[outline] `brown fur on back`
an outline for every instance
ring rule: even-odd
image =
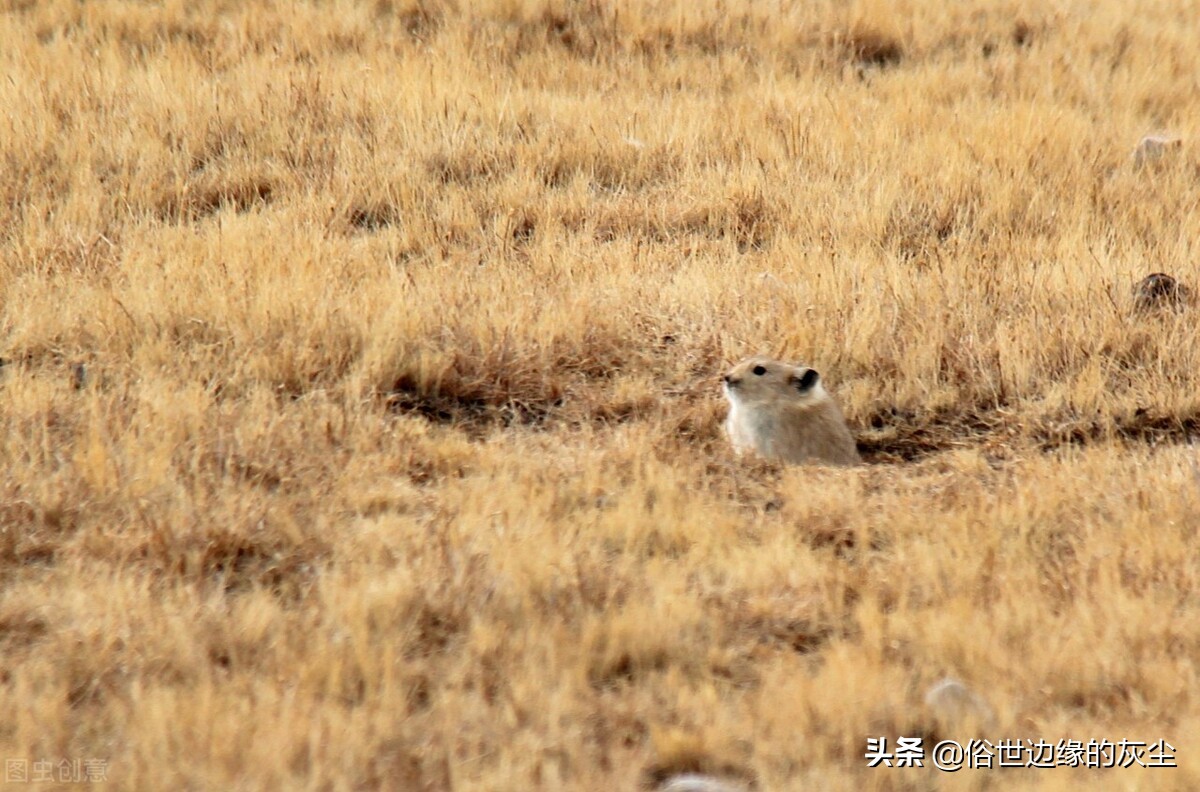
[[[1162,309],[1181,309],[1194,303],[1191,289],[1166,273],[1157,272],[1147,276],[1134,286],[1134,307],[1136,313],[1147,313]]]
[[[820,460],[834,464],[851,465],[861,461],[855,442],[845,422],[843,414],[837,404],[831,398],[819,406],[802,410],[786,410],[779,446],[779,455],[787,461],[796,462]]]

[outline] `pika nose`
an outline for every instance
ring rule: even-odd
[[[723,377],[723,381],[727,384],[733,384],[734,381],[730,374],[724,374]]]

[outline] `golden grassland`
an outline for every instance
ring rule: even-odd
[[[1200,465],[1188,440],[1200,424],[1200,347],[1194,314],[1133,315],[1130,286],[1152,270],[1197,278],[1200,6],[1193,2],[632,2],[0,2],[0,283],[2,298],[0,566],[0,758],[105,760],[110,789],[632,790],[686,768],[726,773],[765,789],[1200,789],[1196,659],[1200,654]],[[839,397],[868,464],[856,469],[787,468],[733,458],[721,433],[720,370],[755,352],[813,364]],[[1170,741],[1179,769],[1025,770],[866,769],[867,736],[954,737],[922,705],[923,690],[945,674],[959,677],[993,703],[997,738]],[[1185,146],[1155,168],[1131,168],[1132,145],[1159,128],[1181,134]]]

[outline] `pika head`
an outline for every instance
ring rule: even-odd
[[[854,464],[860,461],[855,442],[834,399],[825,388],[818,372],[810,367],[792,365],[760,356],[741,361],[723,376],[723,392],[731,407],[724,426],[735,450],[739,454],[751,451],[761,456],[793,463],[813,462],[840,465]]]
[[[811,368],[791,365],[763,357],[754,357],[743,361],[732,368],[723,377],[723,388],[726,398],[732,403],[749,404],[785,400],[798,406],[802,403],[814,403],[827,396],[822,385],[818,372]]]

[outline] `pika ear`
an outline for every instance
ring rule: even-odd
[[[809,368],[800,376],[793,377],[793,381],[798,391],[802,393],[808,391],[819,382],[819,375],[816,370]]]

